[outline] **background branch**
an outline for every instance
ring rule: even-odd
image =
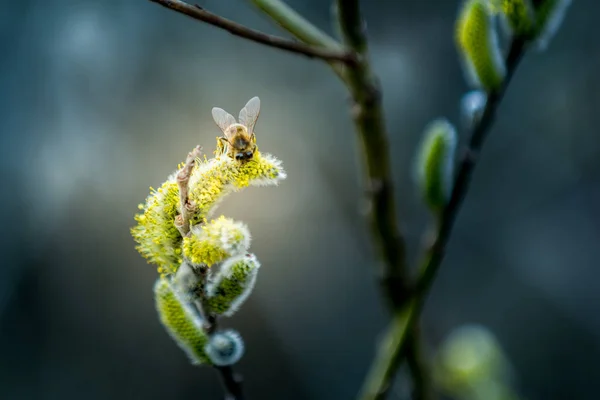
[[[392,322],[363,387],[362,400],[373,400],[384,399],[409,343],[412,326],[416,324],[428,291],[444,258],[446,246],[452,230],[453,225],[469,187],[473,171],[476,165],[479,153],[486,139],[495,117],[497,109],[516,69],[525,51],[525,42],[516,38],[511,42],[506,60],[507,74],[500,89],[489,94],[488,99],[481,118],[472,131],[467,149],[461,160],[454,182],[450,198],[442,213],[433,243],[430,247],[425,250],[421,265],[419,278],[414,296],[402,311],[398,312]]]
[[[191,5],[185,2],[178,0],[149,0],[165,7],[214,26],[218,27],[227,31],[234,35],[259,43],[272,47],[291,52],[304,55],[308,57],[322,59],[328,61],[334,61],[348,63],[356,63],[356,57],[354,53],[340,48],[339,47],[325,46],[318,47],[309,45],[296,41],[270,35],[244,26],[235,22],[212,13],[197,5]]]

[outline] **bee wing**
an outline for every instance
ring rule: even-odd
[[[236,123],[235,118],[224,110],[215,106],[212,110],[212,115],[215,122],[220,129],[225,133],[230,126]]]
[[[252,97],[242,109],[239,114],[239,123],[247,127],[249,134],[252,134],[257,120],[260,112],[260,99],[257,97]]]

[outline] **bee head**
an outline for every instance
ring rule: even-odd
[[[248,151],[236,153],[235,158],[236,160],[240,161],[245,160],[249,160],[253,158],[253,151],[248,150]]]

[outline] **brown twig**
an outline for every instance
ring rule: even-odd
[[[200,156],[202,148],[200,146],[196,146],[187,156],[184,166],[178,173],[176,177],[179,189],[180,199],[180,213],[175,220],[175,225],[183,237],[186,236],[190,230],[190,220],[196,207],[189,200],[188,190],[189,191],[188,183],[194,166],[196,158]]]
[[[193,18],[225,30],[234,35],[259,43],[272,47],[311,57],[329,61],[338,61],[347,64],[354,64],[358,60],[354,52],[320,47],[308,45],[300,42],[266,34],[262,32],[249,28],[230,20],[210,12],[197,5],[191,5],[179,0],[149,0],[172,10],[179,12]]]

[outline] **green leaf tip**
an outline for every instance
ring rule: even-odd
[[[506,73],[506,69],[499,45],[493,12],[487,0],[465,0],[460,11],[456,24],[455,38],[462,60],[467,79],[472,86],[483,89],[489,92],[496,90],[501,86]]]
[[[246,254],[228,259],[221,265],[220,269],[211,280],[207,287],[207,304],[211,312],[228,317],[232,316],[246,300],[253,290],[260,264],[253,254]]]
[[[433,121],[426,127],[421,145],[418,153],[416,165],[416,178],[421,190],[421,193],[426,203],[433,212],[439,213],[446,203],[451,189],[454,166],[454,158],[457,141],[457,135],[454,126],[447,120],[442,117]]]
[[[172,287],[166,278],[159,278],[155,284],[154,289],[156,308],[158,312],[161,322],[171,337],[186,354],[194,365],[205,364],[210,364],[211,362],[205,351],[205,347],[208,342],[208,338],[202,327],[202,320],[188,304],[178,294]]]

